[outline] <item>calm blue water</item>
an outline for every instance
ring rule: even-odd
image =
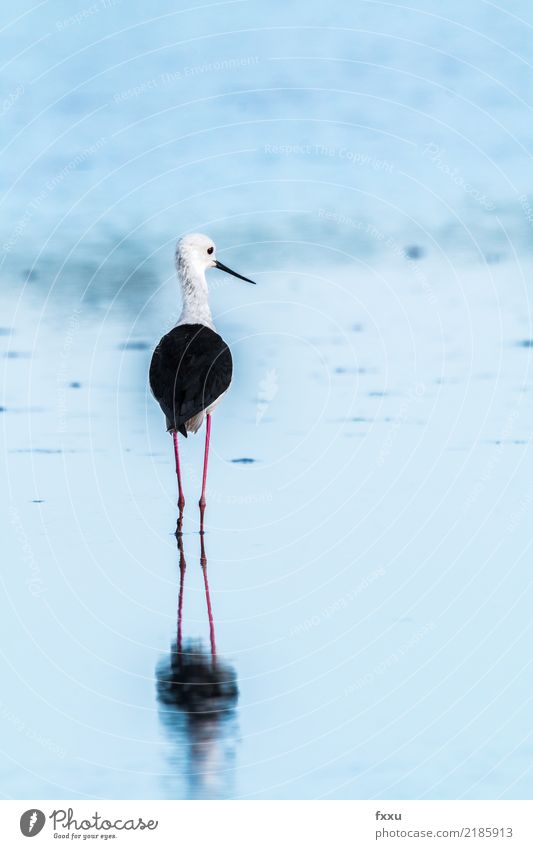
[[[0,218],[3,477],[2,661],[0,793],[7,798],[531,798],[531,422],[532,122],[532,9],[524,0],[504,11],[480,0],[403,7],[395,2],[265,4],[248,0],[199,5],[159,2],[152,17],[143,2],[21,4],[2,13]],[[197,513],[203,445],[201,435],[183,445],[186,513],[182,565],[174,536],[176,491],[171,444],[145,381],[152,348],[180,313],[172,260],[175,238],[190,229],[208,232],[217,242],[221,260],[259,282],[256,288],[212,272],[212,305],[217,325],[235,354],[235,384],[214,417],[203,571]],[[166,686],[171,674],[208,685],[217,713],[190,712],[197,690]],[[218,662],[212,666],[204,576],[208,575]],[[182,581],[182,639],[190,665],[176,655],[180,577]]]

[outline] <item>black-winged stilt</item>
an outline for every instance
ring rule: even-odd
[[[178,445],[178,432],[186,438],[188,432],[197,433],[206,417],[206,435],[200,508],[200,533],[204,531],[205,498],[212,412],[228,389],[232,376],[232,358],[228,346],[216,332],[209,306],[207,285],[205,273],[209,268],[217,268],[249,283],[254,283],[216,260],[214,242],[203,234],[191,234],[179,239],[176,249],[176,266],[182,294],[182,312],[177,325],[161,339],[152,356],[149,375],[150,387],[166,418],[167,430],[173,435],[178,491],[178,504],[179,510],[178,533],[181,533],[185,501],[183,491]]]

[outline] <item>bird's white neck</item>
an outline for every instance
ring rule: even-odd
[[[190,324],[202,324],[214,330],[215,329],[208,301],[208,289],[204,270],[192,267],[179,261],[177,268],[182,294],[182,311],[177,325]]]

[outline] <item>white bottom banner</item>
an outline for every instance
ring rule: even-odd
[[[28,838],[36,838],[35,847],[68,843],[118,846],[174,847],[186,844],[198,849],[229,846],[262,849],[301,847],[306,849],[379,846],[430,847],[463,846],[508,847],[512,849],[533,849],[532,804],[528,801],[154,801],[10,801],[0,801],[1,829],[1,845],[9,848],[28,844]]]

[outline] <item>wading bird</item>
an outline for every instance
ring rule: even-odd
[[[178,445],[178,432],[186,438],[188,433],[196,433],[206,418],[206,434],[200,507],[200,533],[204,530],[205,499],[212,412],[228,389],[232,379],[232,358],[228,346],[216,332],[208,302],[208,290],[205,273],[209,268],[217,268],[249,283],[255,283],[216,260],[214,242],[203,234],[190,234],[179,240],[176,249],[176,267],[182,294],[182,312],[177,325],[161,339],[152,356],[149,375],[150,387],[166,418],[167,429],[173,436],[178,492],[178,504],[179,510],[178,533],[181,533],[185,501],[183,492]]]

